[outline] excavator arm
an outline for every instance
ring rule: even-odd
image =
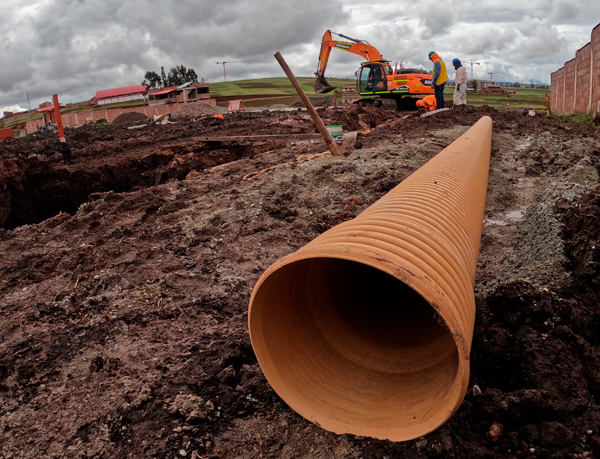
[[[332,34],[331,30],[327,30],[323,36],[322,41],[318,65],[314,87],[316,93],[327,93],[332,91],[336,88],[328,84],[324,76],[331,51],[334,48],[360,55],[368,61],[382,60],[384,58],[377,49],[363,40],[359,40],[340,34],[333,32],[334,34],[346,39],[349,41],[343,41],[333,40]]]

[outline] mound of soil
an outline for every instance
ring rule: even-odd
[[[217,109],[212,106],[208,104],[198,104],[196,105],[186,105],[174,111],[171,116],[172,119],[199,118],[200,117],[212,115],[218,113]]]
[[[315,107],[326,107],[334,105],[334,96],[324,96],[322,97],[309,97],[311,104]],[[299,98],[290,104],[290,107],[304,107],[304,103]]]
[[[127,112],[129,113],[124,113],[118,116],[112,123],[113,125],[118,126],[122,126],[134,124],[140,124],[148,121],[148,118],[144,115],[140,113],[136,112]]]

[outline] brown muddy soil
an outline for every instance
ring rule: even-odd
[[[305,111],[243,113],[134,130],[110,126],[89,126],[66,130],[72,157],[65,158],[52,134],[0,143],[0,373],[0,458],[35,457],[103,458],[151,457],[162,458],[366,458],[597,457],[600,453],[600,319],[598,288],[600,269],[600,221],[598,176],[599,134],[591,125],[578,125],[543,117],[522,117],[519,112],[470,107],[423,119],[385,110],[352,108],[318,110],[326,124],[343,124],[346,130],[380,127],[358,137],[356,148],[348,158],[327,156],[272,170],[254,180],[242,181],[245,174],[324,150],[324,144],[274,142],[230,143],[199,141],[202,136],[317,132]],[[469,391],[457,414],[437,431],[415,441],[397,443],[325,432],[290,410],[270,388],[256,362],[247,332],[247,306],[254,283],[269,265],[340,222],[353,218],[463,133],[484,114],[495,120],[489,190],[475,290],[478,305]]]

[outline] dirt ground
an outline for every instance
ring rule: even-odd
[[[358,137],[355,150],[347,157],[323,156],[300,164],[280,167],[252,180],[242,181],[244,175],[312,153],[325,152],[324,143],[294,143],[278,140],[249,143],[201,140],[205,136],[316,133],[305,110],[240,113],[140,128],[92,125],[66,130],[69,154],[50,131],[0,144],[0,458],[476,458],[555,458],[600,457],[600,188],[598,184],[600,133],[594,126],[485,107],[454,110],[424,119],[385,109],[346,107],[318,110],[326,124],[341,124],[348,130],[380,127]],[[477,310],[469,391],[457,414],[435,432],[411,442],[397,443],[326,432],[297,415],[271,390],[256,361],[247,331],[247,308],[253,285],[269,265],[338,223],[353,218],[462,134],[484,114],[493,117],[494,131],[487,207],[475,288]]]

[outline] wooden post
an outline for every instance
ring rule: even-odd
[[[323,137],[332,155],[343,156],[329,132],[308,98],[301,86],[282,56],[278,51],[274,56],[290,80],[308,111],[319,131]]]
[[[54,94],[53,97],[54,110],[55,114],[55,118],[58,129],[59,139],[62,142],[66,142],[65,138],[60,109],[58,98],[57,94]]]

